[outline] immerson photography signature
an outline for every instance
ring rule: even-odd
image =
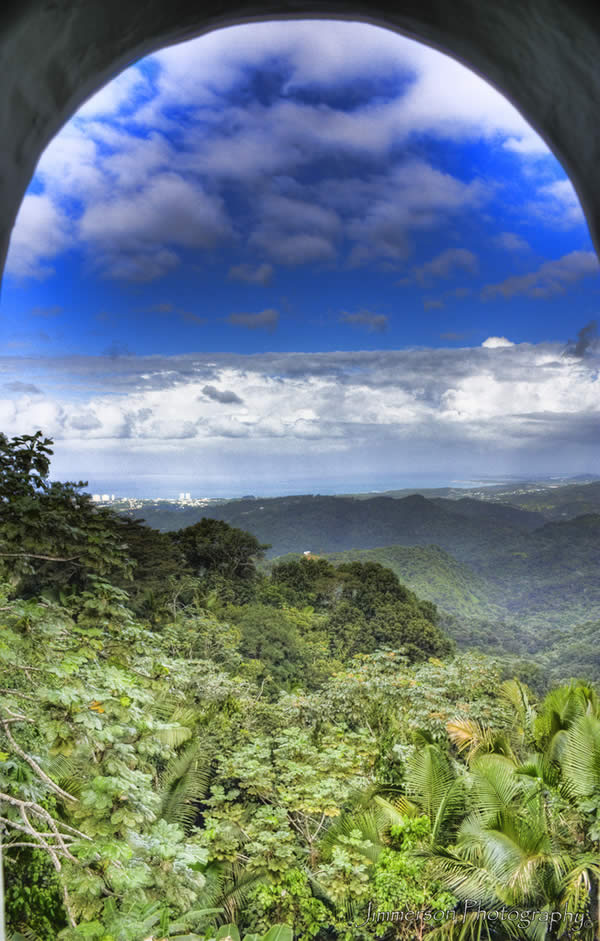
[[[586,912],[572,912],[564,908],[560,910],[539,910],[510,908],[484,909],[475,901],[466,899],[461,909],[416,909],[383,910],[375,908],[370,901],[364,922],[353,922],[353,927],[362,927],[376,923],[393,922],[417,922],[421,930],[426,926],[439,925],[447,921],[463,921],[470,917],[491,923],[500,922],[510,922],[514,927],[527,928],[537,922],[546,925],[550,931],[565,924],[562,937],[569,938],[577,931],[592,924]]]

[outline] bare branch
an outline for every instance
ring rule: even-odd
[[[31,558],[40,560],[62,562],[68,562],[77,560],[80,556],[64,557],[55,557],[44,555],[29,553],[6,553],[0,552],[0,557],[25,558]]]
[[[32,813],[49,822],[52,820],[50,814],[38,804],[32,801],[24,801],[14,797],[4,792],[0,792],[0,802],[4,801],[18,808],[24,807]],[[60,821],[59,823],[61,828],[70,831],[68,834],[63,834],[64,838],[72,839],[71,833],[80,838],[87,840],[91,842],[91,838],[72,826]],[[16,825],[13,821],[0,817],[0,821],[4,821],[12,826]]]
[[[52,781],[52,780],[41,768],[34,759],[23,750],[14,739],[7,721],[2,717],[1,721],[4,729],[5,734],[14,751],[31,767],[41,780],[45,783],[57,794],[64,799],[77,802],[77,798],[62,789]]]

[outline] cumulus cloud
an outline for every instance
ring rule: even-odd
[[[485,348],[491,349],[511,347],[515,345],[512,341],[508,340],[506,337],[502,337],[492,336],[483,341],[481,345]]]
[[[515,233],[509,232],[503,232],[496,236],[493,241],[496,245],[505,250],[511,252],[521,252],[528,251],[530,248],[529,243],[523,238]]]
[[[512,276],[499,283],[485,286],[482,292],[482,299],[487,300],[499,296],[506,298],[522,295],[534,298],[543,298],[565,293],[567,287],[588,276],[597,275],[600,270],[597,255],[592,251],[574,251],[555,260],[544,262],[536,271],[524,275]]]
[[[249,240],[249,244],[256,247],[281,264],[295,265],[313,261],[331,260],[335,257],[336,251],[334,243],[342,228],[339,216],[333,209],[321,207],[318,203],[270,193],[259,202],[259,214],[260,220]]]
[[[241,281],[252,284],[259,284],[265,286],[271,282],[273,274],[273,266],[267,263],[263,263],[255,267],[251,265],[243,263],[229,268],[228,279]]]
[[[217,241],[233,236],[233,231],[221,198],[206,192],[202,187],[174,173],[165,173],[156,176],[134,192],[91,205],[86,210],[80,222],[80,231],[83,238],[96,247],[96,262],[109,277],[145,281],[154,280],[178,264],[179,259],[173,247],[212,247]]]
[[[410,230],[444,225],[450,214],[477,207],[490,197],[490,186],[475,180],[468,184],[417,160],[378,174],[375,168],[390,165],[390,150],[416,134],[460,141],[480,139],[530,153],[546,154],[548,150],[515,109],[489,85],[453,59],[392,32],[363,24],[335,22],[256,23],[217,31],[150,56],[150,71],[136,64],[92,97],[52,141],[37,167],[36,182],[45,188],[19,216],[9,257],[10,271],[25,277],[45,277],[53,271],[48,260],[66,249],[72,237],[108,277],[141,282],[160,278],[177,267],[183,247],[202,251],[235,234],[223,200],[223,185],[236,180],[249,203],[247,241],[274,262],[289,265],[319,262],[333,264],[340,256],[341,225],[350,242],[350,264],[364,264],[372,258],[395,264],[411,253]],[[325,158],[335,158],[337,166],[354,158],[371,160],[370,178],[343,179],[337,174],[322,182],[329,198],[312,185],[312,196],[290,202],[275,189]],[[324,93],[362,80],[375,89],[383,80],[390,86],[385,95],[367,95],[352,108],[341,108],[328,100],[311,104],[300,93],[319,89]],[[282,80],[274,100],[238,102],[253,69],[268,68]],[[539,204],[560,203],[567,214],[573,209],[573,193],[566,181],[556,181],[540,189]],[[229,277],[266,285],[271,276],[268,263],[232,266]],[[61,207],[64,199],[79,201],[79,208],[67,218]]]
[[[157,82],[159,100],[152,111],[154,118],[183,99],[198,101],[204,110],[216,106],[227,93],[242,81],[248,65],[265,66],[275,58],[286,65],[287,79],[284,90],[289,96],[295,90],[307,87],[326,89],[359,78],[373,80],[381,77],[409,79],[409,86],[403,96],[359,114],[346,116],[346,135],[364,146],[387,147],[391,135],[405,136],[411,133],[434,133],[452,138],[467,136],[493,138],[501,133],[510,149],[524,153],[546,154],[547,148],[512,105],[486,82],[451,58],[418,43],[383,29],[356,23],[328,22],[300,22],[255,24],[216,31],[198,40],[160,51],[152,59],[161,67]],[[345,115],[333,115],[343,122]]]
[[[233,313],[227,317],[227,321],[231,324],[253,330],[258,329],[265,329],[272,332],[276,329],[279,321],[279,313],[276,309],[268,308],[258,313]]]
[[[123,111],[129,111],[138,106],[140,97],[150,96],[151,92],[148,80],[139,67],[133,66],[120,74],[92,96],[78,110],[79,117],[90,119],[115,115]]]
[[[72,245],[71,227],[67,215],[60,207],[56,206],[48,195],[28,193],[24,198],[19,211],[11,237],[6,267],[7,273],[16,277],[43,280],[53,274],[54,270],[49,261]]]
[[[481,180],[465,183],[419,160],[412,160],[393,168],[386,176],[354,186],[355,181],[344,181],[337,186],[322,186],[324,199],[355,208],[356,216],[348,220],[345,234],[355,242],[349,257],[350,264],[363,264],[370,261],[383,259],[392,262],[402,261],[410,254],[412,247],[410,236],[422,230],[441,228],[451,218],[467,210],[481,206],[489,197],[489,190]]]
[[[415,268],[415,278],[423,285],[437,278],[448,278],[457,270],[475,275],[478,270],[478,263],[477,256],[467,249],[459,248],[457,249],[446,249],[421,267]]]
[[[68,420],[68,424],[70,428],[76,431],[94,431],[102,428],[102,422],[92,411],[88,410],[70,416]]]
[[[550,227],[562,229],[585,224],[585,220],[578,197],[572,184],[569,179],[558,179],[549,184],[545,184],[539,187],[536,198],[530,201],[526,208],[528,212],[540,219]]]
[[[340,322],[350,324],[354,326],[366,327],[369,332],[375,332],[380,333],[386,331],[389,324],[389,319],[388,315],[376,314],[366,309],[362,309],[356,313],[342,312],[339,318]]]
[[[233,390],[220,390],[211,385],[205,385],[202,390],[202,395],[216,402],[224,404],[243,404],[243,399],[238,396]]]
[[[248,356],[230,354],[130,357],[115,358],[109,371],[101,356],[30,360],[48,390],[46,397],[0,398],[0,417],[6,434],[26,433],[39,426],[57,439],[56,452],[83,460],[92,447],[119,471],[125,461],[142,469],[152,460],[153,471],[165,455],[165,474],[171,473],[175,454],[178,466],[194,468],[200,454],[231,469],[268,458],[265,470],[281,478],[286,467],[298,467],[312,454],[321,464],[336,454],[345,473],[348,466],[397,469],[398,459],[411,468],[441,466],[450,454],[472,468],[474,460],[497,472],[497,461],[521,458],[526,469],[536,467],[537,454],[559,444],[565,460],[575,454],[597,460],[599,445],[588,433],[600,417],[600,358],[593,342],[584,348],[585,356],[565,356],[560,343],[513,344],[504,337],[490,337],[479,347],[302,354],[271,353]],[[8,356],[0,364],[7,382],[16,363]],[[80,391],[71,399],[65,392],[64,377]],[[223,406],[235,404],[235,415]],[[583,343],[591,338],[588,324]],[[448,334],[447,339],[463,339],[460,335]],[[571,451],[563,452],[568,439]]]

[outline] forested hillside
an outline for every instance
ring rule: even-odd
[[[528,662],[455,649],[436,606],[374,558],[333,562],[305,557],[276,561],[267,574],[258,567],[266,547],[254,534],[210,518],[168,535],[95,506],[80,484],[49,483],[50,441],[38,434],[9,440],[0,434],[0,799],[8,937],[17,941],[151,941],[241,938],[254,941],[479,938],[534,938],[571,937],[591,941],[597,936],[600,878],[600,702],[595,688],[579,681],[538,696],[527,688]],[[412,560],[424,585],[428,561],[454,580],[456,600],[469,601],[466,570],[438,548]],[[547,532],[539,545],[555,547],[567,531]],[[555,635],[550,671],[566,638]],[[388,559],[409,567],[411,558],[396,550]],[[419,502],[408,504],[416,527]]]
[[[462,617],[478,617],[500,618],[504,612],[502,608],[490,601],[491,587],[484,578],[476,574],[472,567],[457,560],[438,546],[432,545],[420,547],[394,545],[373,549],[367,549],[325,554],[324,558],[336,565],[352,561],[377,562],[396,573],[399,579],[421,597],[432,601],[446,612]],[[278,558],[275,562],[290,560],[298,557],[292,554]],[[266,563],[265,570],[269,571],[272,563]]]
[[[461,560],[471,560],[494,548],[499,541],[507,541],[544,523],[543,517],[513,508],[502,509],[491,503],[466,501],[464,512],[458,511],[456,500],[430,500],[417,494],[400,499],[378,496],[364,501],[348,497],[304,496],[228,502],[202,509],[186,508],[174,510],[160,505],[148,506],[131,514],[134,518],[144,517],[147,523],[163,531],[175,530],[197,522],[204,514],[237,527],[242,527],[270,546],[268,555],[272,557],[309,549],[318,554],[355,549],[375,548],[387,545],[438,545]]]
[[[353,560],[376,561],[389,567],[409,586],[423,597],[435,602],[444,611],[462,618],[493,621],[502,620],[520,624],[523,646],[529,646],[528,635],[536,635],[539,647],[543,645],[545,632],[555,628],[564,629],[592,618],[600,618],[600,582],[597,575],[600,558],[600,516],[585,516],[569,522],[552,524],[497,545],[479,557],[460,562],[449,553],[437,547],[391,546],[326,554],[327,558],[337,563]]]
[[[590,513],[600,513],[600,480],[581,483],[572,482],[566,485],[549,487],[542,484],[530,488],[526,487],[517,488],[523,492],[515,492],[515,488],[497,487],[486,491],[486,497],[509,503],[513,506],[539,513],[547,520],[563,520]]]

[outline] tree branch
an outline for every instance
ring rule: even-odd
[[[44,783],[45,783],[57,794],[64,799],[77,802],[77,798],[60,788],[41,768],[34,759],[23,750],[14,739],[6,719],[2,716],[1,720],[5,735],[13,749],[32,769]]]
[[[27,558],[31,558],[40,560],[62,562],[70,562],[79,559],[79,556],[66,557],[54,557],[31,553],[8,553],[0,552],[0,557]]]

